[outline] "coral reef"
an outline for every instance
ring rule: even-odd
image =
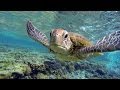
[[[26,49],[17,48],[17,49],[4,46],[0,46],[0,79],[119,79],[120,77],[117,73],[114,73],[114,74],[110,72],[106,68],[104,64],[97,62],[93,60],[88,61],[72,62],[61,62],[57,60],[50,54],[35,52],[34,51],[30,52],[30,50]]]
[[[42,64],[34,64],[29,62],[25,63],[21,62],[9,62],[11,61],[7,62],[4,61],[0,62],[1,69],[0,70],[0,79],[10,79],[8,78],[13,79],[116,79],[120,78],[120,76],[114,75],[111,74],[100,65],[91,64],[90,62],[84,62],[76,63],[72,63],[72,67],[71,64],[70,62],[70,64],[66,64],[65,66],[60,63],[56,61],[46,61]]]
[[[13,79],[18,78],[16,79],[23,77],[25,75],[26,75],[30,74],[31,70],[31,68],[27,65],[23,63],[19,62],[5,61],[0,61],[0,79],[7,79],[12,78],[10,79],[15,78]]]

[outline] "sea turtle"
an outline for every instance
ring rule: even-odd
[[[94,45],[86,38],[83,36],[79,34],[71,32],[69,32],[63,29],[55,29],[50,32],[50,43],[49,41],[45,34],[44,34],[37,29],[32,23],[33,22],[29,21],[27,23],[27,32],[30,37],[39,42],[45,46],[52,52],[54,53],[56,57],[60,60],[70,61],[73,60],[73,61],[76,60],[84,60],[84,59],[89,57],[92,56],[96,56],[101,55],[102,52],[107,52],[111,51],[120,50],[120,30],[112,33],[107,36],[103,37],[100,41],[99,39],[98,42]]]

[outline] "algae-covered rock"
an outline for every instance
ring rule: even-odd
[[[49,76],[41,73],[37,74],[37,79],[49,79]]]
[[[31,71],[30,67],[26,64],[19,62],[5,61],[0,61],[0,79],[6,79],[13,78],[17,78],[21,77],[30,73]]]
[[[117,79],[120,77],[116,75],[117,74],[112,75],[109,73],[107,71],[104,67],[100,65],[96,65],[95,63],[89,62],[74,63],[66,63],[66,65],[62,65],[60,62],[52,61],[45,61],[44,63],[38,64],[33,63],[29,62],[24,62],[24,63],[20,61],[1,61],[0,64],[0,79],[114,79],[112,78]]]
[[[54,61],[44,61],[44,63],[38,64],[28,63],[29,67],[30,65],[31,70],[31,74],[30,75],[32,79],[66,79],[67,78],[65,73],[67,73],[65,69],[62,67],[65,67],[61,65],[61,63]]]

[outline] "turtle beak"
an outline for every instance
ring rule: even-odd
[[[52,36],[50,41],[52,44],[60,46],[62,44],[62,40],[58,37],[57,36],[53,36],[53,38]]]
[[[67,50],[67,48],[59,45],[56,47],[58,47],[62,49]]]

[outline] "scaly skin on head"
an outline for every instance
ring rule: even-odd
[[[64,54],[66,53],[66,55],[72,46],[72,40],[71,42],[70,37],[67,31],[62,29],[54,29],[56,30],[52,30],[50,34],[50,50],[51,48],[54,52]]]

